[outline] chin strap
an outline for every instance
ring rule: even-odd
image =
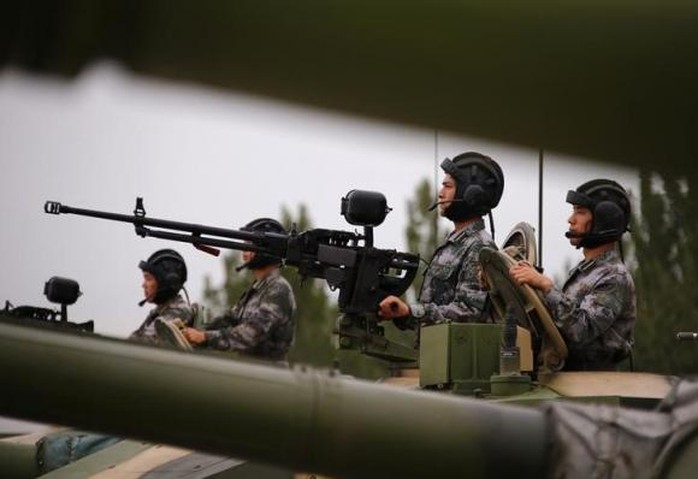
[[[495,231],[494,227],[493,216],[491,210],[488,212],[489,219],[491,234],[493,240],[494,242],[495,236]]]
[[[620,257],[622,262],[624,263],[624,257],[622,241],[620,240],[618,240],[618,245]]]

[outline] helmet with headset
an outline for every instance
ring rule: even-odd
[[[285,234],[287,233],[285,229],[281,223],[274,219],[270,218],[256,218],[240,229],[243,231]],[[256,252],[253,259],[242,266],[246,268],[253,270],[262,268],[272,264],[281,264],[281,259],[264,253]]]
[[[502,196],[504,187],[504,177],[501,167],[491,158],[480,153],[471,151],[460,154],[451,159],[447,158],[440,165],[444,172],[450,175],[456,183],[456,190],[454,198],[450,205],[444,210],[444,216],[453,221],[462,221],[473,217],[482,216],[491,212],[498,204]]]
[[[180,254],[174,250],[170,249],[161,249],[152,254],[146,261],[140,261],[139,267],[142,271],[147,272],[154,276],[157,282],[158,286],[153,302],[157,304],[161,304],[176,296],[187,280],[187,269],[184,260]]]
[[[606,179],[596,179],[584,183],[575,190],[569,190],[566,199],[567,203],[589,209],[592,214],[592,224],[590,230],[584,234],[569,232],[565,234],[568,238],[576,237],[582,239],[576,247],[594,247],[611,242],[619,241],[621,237],[628,229],[631,213],[630,200],[626,191],[621,185],[614,181]]]

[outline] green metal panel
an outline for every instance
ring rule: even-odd
[[[451,325],[451,379],[455,383],[456,391],[469,394],[478,388],[488,392],[490,388],[490,376],[499,372],[499,350],[502,334],[502,326],[493,324],[467,324],[455,323]]]
[[[490,380],[490,389],[491,397],[509,397],[516,396],[530,392],[532,388],[532,381],[530,375],[520,374],[513,374],[493,375]]]
[[[420,333],[420,387],[431,387],[450,383],[450,329],[448,324],[440,324],[421,328]]]
[[[38,470],[38,466],[36,460],[36,446],[33,444],[18,444],[7,441],[0,441],[0,476],[7,479],[24,479],[36,477]]]
[[[490,377],[499,372],[499,348],[501,340],[502,326],[494,324],[449,323],[424,327],[421,331],[420,342],[420,386],[425,387],[451,387],[456,393],[471,394],[478,389],[486,392],[490,390]]]

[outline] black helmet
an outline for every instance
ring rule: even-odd
[[[592,213],[592,226],[589,232],[580,236],[581,240],[577,247],[593,247],[610,242],[619,241],[624,232],[628,231],[631,210],[629,197],[623,187],[615,181],[604,179],[596,179],[584,183],[575,190],[568,190],[566,201],[571,204],[589,209]],[[568,231],[566,237],[573,237]]]
[[[180,254],[174,250],[170,249],[163,249],[157,251],[150,256],[147,261],[141,261],[138,266],[142,271],[147,272],[153,275],[157,281],[158,287],[153,303],[161,304],[177,295],[179,291],[183,286],[187,279],[187,269],[184,260]]]
[[[284,227],[276,220],[269,218],[260,218],[253,220],[240,229],[243,231],[257,231],[267,233],[275,233],[284,235],[287,233]],[[244,267],[253,270],[262,268],[271,264],[280,264],[282,259],[262,253],[257,252],[253,260],[245,264]]]
[[[453,221],[461,221],[472,217],[485,215],[498,205],[502,195],[504,186],[504,176],[501,168],[492,158],[476,152],[467,152],[456,156],[452,160],[447,158],[441,163],[441,167],[445,172],[453,177],[456,182],[455,200],[444,212],[444,216]]]

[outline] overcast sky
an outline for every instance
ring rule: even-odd
[[[142,295],[139,262],[159,248],[174,248],[184,255],[189,268],[188,290],[193,301],[201,298],[205,274],[219,284],[223,277],[222,261],[193,249],[190,245],[137,237],[130,225],[69,215],[53,217],[42,212],[45,200],[55,200],[71,206],[131,214],[137,196],[143,196],[148,216],[236,229],[258,216],[278,217],[282,204],[295,210],[300,203],[306,204],[316,227],[352,230],[339,214],[340,197],[353,188],[384,192],[393,211],[375,233],[378,247],[403,249],[407,202],[421,178],[435,179],[435,162],[473,149],[494,157],[503,168],[506,185],[502,201],[494,214],[498,243],[517,221],[538,225],[538,151],[503,145],[464,136],[385,123],[272,102],[265,99],[134,76],[112,64],[98,64],[73,81],[33,76],[10,69],[0,73],[0,162],[3,182],[0,191],[0,300],[22,305],[50,306],[42,293],[45,281],[56,274],[78,280],[84,295],[69,310],[72,321],[94,319],[98,333],[124,337],[141,323],[149,309],[136,306]],[[636,191],[638,182],[635,172],[545,152],[543,265],[550,274],[562,275],[564,266],[581,258],[563,237],[570,208],[564,202],[566,190],[595,177],[611,177]]]

